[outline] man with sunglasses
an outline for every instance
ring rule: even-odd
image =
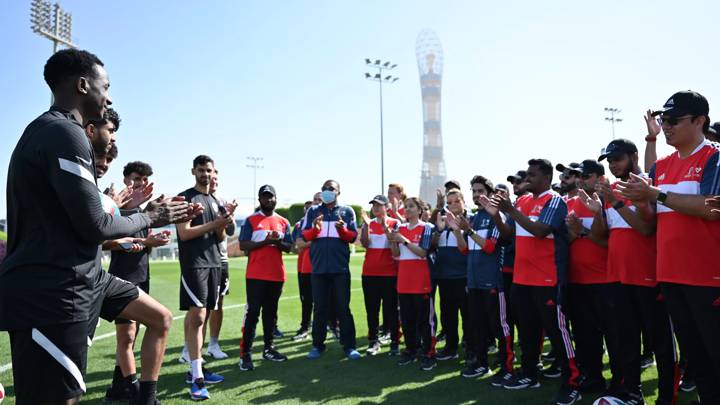
[[[718,168],[718,146],[706,140],[704,134],[709,128],[709,106],[706,98],[694,91],[681,91],[669,98],[661,110],[651,115],[659,115],[667,143],[677,149],[673,153],[657,161],[650,171],[651,183],[632,173],[628,182],[619,182],[618,187],[624,197],[636,202],[655,205],[657,228],[657,278],[679,337],[687,349],[688,360],[696,369],[696,382],[701,403],[720,403],[720,337],[720,268],[717,261],[717,248],[720,244],[720,215],[704,204],[706,198],[720,193],[720,174]]]
[[[312,242],[310,246],[310,258],[312,266],[312,287],[314,310],[312,332],[313,346],[307,358],[317,360],[325,349],[326,326],[331,293],[334,298],[340,326],[340,340],[347,357],[352,360],[360,359],[361,355],[356,349],[355,325],[349,305],[350,295],[349,244],[355,241],[358,233],[353,208],[340,205],[337,200],[340,193],[339,183],[334,180],[326,180],[321,189],[322,204],[310,207],[305,216],[302,236],[305,241]]]
[[[578,186],[577,184],[580,179],[580,169],[579,171],[580,163],[572,162],[567,165],[559,164],[556,165],[556,170],[561,173],[560,178],[561,181],[559,193],[564,196],[566,201],[577,196],[578,192]]]

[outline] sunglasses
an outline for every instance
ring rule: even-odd
[[[586,180],[592,177],[592,174],[581,174],[581,179]]]
[[[666,124],[670,126],[674,126],[678,124],[681,121],[689,118],[693,118],[693,116],[685,116],[683,117],[659,117],[657,120],[658,122],[661,126]]]

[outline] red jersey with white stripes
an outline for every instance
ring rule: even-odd
[[[377,218],[368,223],[368,232],[369,244],[366,250],[362,273],[363,276],[397,276],[397,263],[393,257],[391,252],[390,245],[382,225]],[[386,220],[388,229],[397,229],[399,221],[392,218],[387,218]]]
[[[247,267],[246,276],[247,279],[253,279],[273,281],[285,281],[285,270],[282,258],[282,253],[276,245],[267,245],[250,251]],[[292,244],[289,221],[276,213],[270,216],[266,216],[261,211],[257,211],[248,217],[243,225],[238,240],[260,242],[265,240],[270,232],[275,231],[280,234],[280,239]]]
[[[619,275],[615,274],[609,274],[607,270],[608,253],[608,249],[595,243],[588,238],[584,237],[578,237],[570,244],[569,263],[569,282],[579,284],[598,284],[619,281]],[[595,216],[582,202],[579,197],[574,197],[567,200],[568,215],[574,214],[586,229],[591,229]]]
[[[513,282],[517,284],[535,286],[555,286],[560,277],[565,277],[567,272],[567,230],[565,224],[565,218],[567,214],[567,206],[560,195],[550,189],[536,197],[532,194],[523,195],[516,201],[516,208],[533,222],[539,221],[552,227],[553,231],[545,237],[541,238],[535,236],[525,229],[516,221],[516,250]]]
[[[661,282],[669,282],[690,285],[720,287],[720,264],[718,260],[717,250],[720,245],[720,221],[712,221],[679,213],[658,202],[657,210],[657,280]],[[720,172],[718,168],[718,145],[704,140],[687,158],[680,158],[677,151],[657,161],[650,174],[655,183],[662,191],[694,195],[720,195]]]
[[[396,259],[398,262],[398,278],[397,287],[398,293],[405,294],[426,294],[431,292],[430,270],[426,258],[418,256],[407,247],[402,244],[399,244],[400,255]],[[413,228],[407,223],[399,225],[398,232],[410,241],[411,243],[419,246],[426,250],[430,248],[432,225],[420,221]]]

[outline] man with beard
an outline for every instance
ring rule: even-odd
[[[536,364],[539,357],[541,334],[544,329],[556,349],[562,373],[563,381],[555,400],[557,405],[571,405],[581,398],[578,388],[579,371],[576,366],[574,351],[566,325],[564,309],[564,290],[566,285],[568,253],[567,229],[564,221],[567,214],[567,207],[561,196],[551,190],[553,167],[547,159],[530,159],[526,177],[527,189],[530,193],[519,198],[514,206],[503,195],[495,195],[492,200],[492,206],[504,212],[514,220],[515,229],[508,229],[506,224],[496,223],[502,234],[515,234],[516,248],[515,269],[512,292],[518,322],[522,352],[522,373],[515,376],[505,383],[504,388],[513,390],[539,387]]]
[[[168,310],[134,286],[102,271],[100,264],[99,245],[103,241],[131,235],[143,229],[162,226],[172,222],[185,221],[197,214],[196,207],[185,202],[167,200],[162,197],[148,204],[144,212],[126,216],[111,215],[103,211],[97,186],[93,151],[107,152],[111,138],[102,135],[90,143],[83,128],[91,120],[102,120],[107,109],[112,103],[108,94],[109,78],[100,59],[87,51],[69,49],[58,52],[48,59],[44,71],[45,80],[54,94],[54,105],[27,126],[11,157],[8,171],[7,202],[9,237],[8,254],[0,268],[0,330],[9,331],[17,403],[52,403],[75,404],[86,390],[85,375],[89,335],[99,316],[111,321],[119,316],[146,324],[142,354],[143,364],[139,395],[132,403],[155,404],[156,386],[172,316]]]
[[[285,279],[285,270],[281,252],[289,252],[293,246],[289,221],[275,212],[276,202],[276,191],[272,185],[263,185],[258,192],[258,200],[261,208],[247,218],[241,229],[239,237],[240,248],[249,253],[246,276],[247,303],[240,345],[240,371],[249,371],[254,369],[251,354],[255,331],[259,316],[262,310],[263,337],[264,341],[263,358],[270,361],[279,362],[287,361],[287,357],[276,350],[273,345],[273,333],[279,300]]]
[[[209,156],[199,155],[193,161],[192,173],[195,178],[195,186],[180,193],[186,200],[202,205],[204,209],[203,215],[197,217],[190,222],[177,225],[179,257],[181,272],[180,309],[186,312],[184,324],[185,340],[190,358],[190,368],[185,381],[190,384],[190,395],[193,400],[209,399],[209,393],[205,387],[206,383],[218,383],[224,380],[223,376],[211,372],[202,366],[201,351],[203,344],[203,327],[209,310],[215,310],[220,296],[221,266],[220,243],[225,237],[225,230],[232,220],[232,215],[235,207],[231,204],[221,210],[217,200],[210,192],[210,182],[215,170],[213,161]]]
[[[559,164],[556,165],[556,170],[561,173],[560,178],[561,181],[559,193],[564,196],[566,201],[578,195],[578,188],[577,184],[580,179],[580,169],[579,171],[580,163],[572,162],[567,165]]]
[[[697,389],[702,403],[720,403],[720,347],[717,343],[720,339],[720,269],[717,263],[717,247],[720,243],[720,216],[704,203],[707,198],[720,192],[720,171],[718,167],[718,145],[707,141],[704,134],[709,128],[709,105],[705,97],[696,92],[687,90],[676,93],[667,100],[662,109],[651,115],[660,115],[661,126],[668,144],[677,150],[671,154],[658,160],[650,171],[652,185],[640,176],[631,173],[628,181],[617,184],[623,196],[634,202],[654,206],[656,215],[646,215],[648,220],[657,220],[657,278],[679,338],[687,350],[688,362],[695,368]]]
[[[630,403],[642,403],[643,399],[641,388],[641,334],[651,334],[652,346],[644,349],[656,352],[658,374],[658,404],[671,404],[675,396],[676,364],[673,335],[667,308],[656,281],[656,249],[655,224],[642,219],[641,211],[650,209],[646,204],[635,204],[631,201],[623,198],[616,192],[617,182],[610,185],[606,180],[596,183],[597,194],[593,194],[592,189],[581,192],[579,198],[589,210],[596,213],[589,237],[608,237],[608,273],[619,276],[620,284],[615,298],[616,304],[615,315],[619,324],[619,329],[623,331],[620,349],[620,366],[622,385],[611,384],[608,391]],[[627,139],[616,139],[609,144],[598,160],[607,159],[611,173],[620,181],[629,181],[631,173],[641,176],[637,146]]]

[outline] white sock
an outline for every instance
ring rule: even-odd
[[[202,370],[202,360],[200,359],[196,359],[191,361],[191,369],[193,381],[199,378],[204,378],[204,376]]]
[[[210,337],[209,346],[215,346],[219,347],[219,339],[216,337]]]

